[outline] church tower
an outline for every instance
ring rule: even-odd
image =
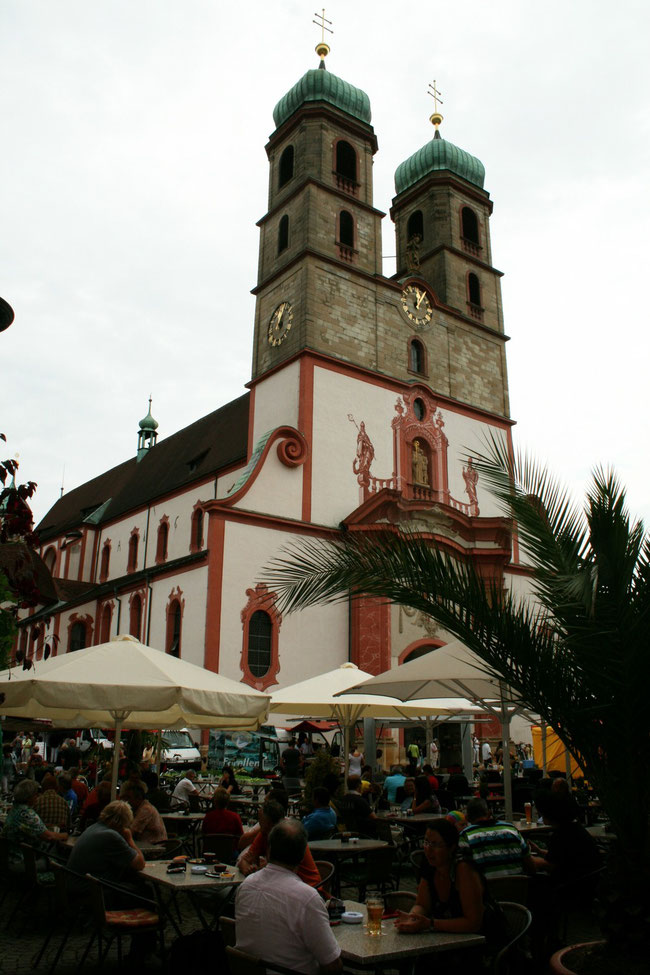
[[[373,208],[372,163],[378,145],[371,123],[369,96],[325,69],[326,44],[317,46],[321,64],[306,73],[278,103],[273,111],[276,128],[266,147],[269,163],[268,213],[259,221],[260,243],[252,375],[253,381],[306,348],[373,369],[377,362],[367,337],[373,333],[374,291],[369,301],[368,289],[373,289],[375,277],[381,273],[381,241],[380,222],[383,214]]]

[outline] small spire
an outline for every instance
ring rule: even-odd
[[[430,122],[435,126],[435,133],[434,138],[441,138],[439,131],[439,127],[442,122],[444,117],[439,111],[438,106],[443,104],[443,103],[440,97],[440,93],[436,86],[436,80],[434,79],[433,83],[428,86],[429,90],[428,93],[434,100],[434,112],[430,117]]]
[[[322,14],[315,13],[314,15],[317,19],[312,22],[321,28],[321,41],[316,45],[315,52],[319,55],[320,59],[319,69],[326,70],[325,62],[325,58],[330,52],[330,47],[325,41],[325,32],[333,34],[331,27],[332,21],[325,19],[325,8],[322,8]]]
[[[148,414],[139,423],[137,458],[139,462],[156,443],[158,423],[153,417],[151,412],[152,402],[152,398],[150,394]]]

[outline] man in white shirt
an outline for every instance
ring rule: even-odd
[[[173,791],[171,804],[172,809],[185,808],[189,806],[189,797],[192,795],[199,795],[199,791],[195,788],[194,783],[197,773],[193,770],[188,770],[185,775],[178,783]]]
[[[330,928],[327,910],[317,890],[304,884],[296,875],[297,868],[302,861],[307,847],[307,837],[303,826],[298,820],[284,819],[272,829],[269,838],[269,863],[265,868],[249,875],[238,889],[235,904],[237,948],[261,958],[269,964],[276,963],[304,975],[336,975],[342,971],[340,948]]]
[[[486,766],[491,763],[492,759],[492,755],[490,745],[488,741],[484,740],[481,747],[481,755],[483,764]]]

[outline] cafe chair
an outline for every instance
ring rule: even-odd
[[[272,975],[272,973],[280,973],[280,975],[296,975],[295,971],[278,964],[272,964],[241,950],[231,946],[227,946],[226,950],[230,975]]]
[[[396,890],[387,892],[384,895],[385,913],[391,913],[395,911],[400,911],[409,912],[416,902],[416,893],[409,891]]]
[[[235,850],[238,838],[230,834],[204,834],[202,838],[202,848],[203,854],[208,853],[214,853],[222,863],[232,864]]]
[[[424,850],[416,850],[411,853],[409,858],[412,866],[415,872],[416,878],[419,877],[425,857]]]
[[[219,918],[219,927],[223,940],[225,946],[235,947],[236,943],[236,923],[234,918],[229,917],[226,915],[221,915]]]
[[[52,908],[52,894],[54,886],[54,878],[50,872],[39,872],[36,853],[33,847],[27,844],[20,844],[24,867],[22,874],[13,875],[17,878],[13,886],[22,892],[16,901],[7,921],[6,930],[11,930],[14,920],[18,916],[29,923],[40,894],[45,891],[48,898],[48,909]],[[26,913],[22,910],[28,902],[31,909]]]
[[[529,929],[532,921],[532,915],[523,905],[511,902],[501,901],[499,905],[506,919],[508,944],[501,948],[494,958],[490,975],[509,975],[510,971],[519,970],[511,964],[514,960],[519,946]]]
[[[387,888],[397,889],[397,882],[394,875],[395,848],[385,847],[368,852],[359,863],[347,868],[342,866],[340,874],[340,887],[347,887],[351,886],[357,888],[357,901],[364,901],[368,888],[375,888],[383,895]]]
[[[48,971],[52,975],[59,970],[59,960],[72,933],[87,934],[87,898],[85,894],[73,889],[70,884],[70,878],[79,876],[60,863],[51,860],[50,866],[54,877],[54,888],[53,909],[48,913],[49,928],[45,934],[43,944],[31,964],[33,969],[37,968],[53,938],[59,936],[60,940]]]
[[[488,890],[493,900],[512,902],[525,906],[528,902],[529,877],[525,874],[492,878],[486,880]]]
[[[90,874],[86,874],[85,878],[88,883],[89,904],[92,916],[93,930],[78,967],[78,971],[83,971],[90,950],[96,940],[98,948],[98,960],[97,967],[101,969],[113,942],[117,940],[118,965],[121,969],[123,963],[122,940],[124,936],[135,937],[155,934],[159,936],[161,955],[164,959],[164,919],[155,911],[151,910],[151,902],[131,892],[99,880]],[[137,899],[143,906],[112,910],[105,909],[104,890],[118,891],[131,902]]]
[[[320,876],[320,883],[317,884],[318,889],[331,895],[331,890],[332,882],[335,871],[335,866],[330,862],[322,860],[315,861],[315,865],[319,872]]]

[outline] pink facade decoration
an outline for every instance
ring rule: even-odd
[[[475,508],[474,514],[478,516],[479,512],[477,494],[477,486],[479,475],[473,465],[472,457],[469,457],[467,467],[463,466],[463,476],[466,487],[466,491],[470,500],[471,505]]]
[[[269,590],[265,583],[258,583],[255,588],[245,590],[248,600],[241,612],[241,617],[243,634],[240,666],[243,676],[242,681],[262,692],[271,685],[277,683],[277,675],[280,669],[279,652],[279,631],[282,621],[282,616],[277,609],[276,604],[277,594]],[[268,619],[269,629],[268,666],[263,673],[253,671],[251,667],[251,621],[255,613],[264,613]]]

